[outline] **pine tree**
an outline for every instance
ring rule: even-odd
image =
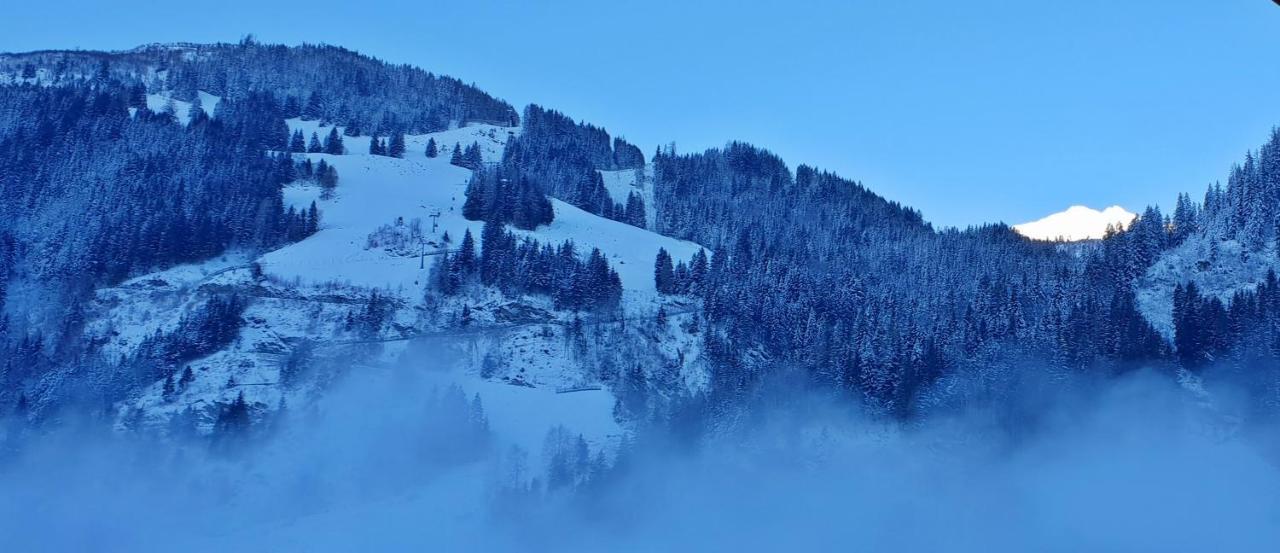
[[[170,402],[173,400],[175,393],[175,385],[172,374],[166,376],[163,382],[161,397],[166,402]]]
[[[465,163],[460,145],[459,144],[455,144],[453,151],[451,155],[450,163],[453,165],[463,167],[461,166],[465,166]]]
[[[700,249],[695,254],[690,264],[690,290],[694,293],[700,293],[704,290],[704,286],[709,269],[708,260],[705,250]]]
[[[623,222],[641,228],[645,228],[647,219],[645,207],[643,200],[635,191],[629,192],[624,214],[622,218]]]
[[[429,138],[426,146],[425,153],[426,157],[433,158],[437,157],[439,153],[437,144],[434,138]]]
[[[291,137],[289,151],[295,153],[304,153],[307,151],[305,138],[301,130],[295,130]]]
[[[336,127],[331,129],[331,130],[324,144],[324,153],[335,155],[341,155],[345,153],[345,149],[342,137],[338,132]]]
[[[489,191],[492,186],[491,180],[496,178],[486,172],[476,172],[469,181],[465,193],[465,199],[462,211],[464,218],[474,221],[490,220],[493,200],[492,195],[498,191]]]
[[[405,152],[406,147],[405,142],[405,134],[401,131],[396,131],[391,138],[390,145],[388,146],[387,155],[398,158],[402,158]]]
[[[308,236],[318,231],[319,227],[319,217],[320,217],[316,203],[312,201],[307,213],[307,227],[304,232]]]
[[[487,285],[494,285],[498,284],[502,268],[506,261],[506,244],[508,237],[501,222],[490,220],[485,222],[481,235],[481,256],[479,261],[481,282]]]
[[[659,293],[668,294],[674,293],[674,272],[671,255],[663,248],[660,248],[657,254],[655,262],[655,285],[656,289]]]
[[[436,289],[442,294],[447,296],[455,294],[457,290],[459,282],[459,277],[455,262],[447,252],[439,256],[433,271],[434,284]]]
[[[240,392],[234,401],[223,407],[215,424],[214,431],[219,438],[229,438],[243,435],[249,428],[251,423],[249,407],[244,397],[244,393]]]
[[[197,126],[206,122],[209,120],[209,114],[204,110],[200,94],[196,93],[191,103],[188,115],[188,123],[192,126]]]
[[[321,188],[321,199],[331,199],[339,181],[338,175],[336,170],[333,166],[328,164],[322,159],[317,167],[316,174],[317,183]]]
[[[178,390],[185,391],[194,381],[194,374],[189,364],[184,369],[177,383]]]
[[[307,149],[308,153],[320,153],[325,151],[323,146],[322,146],[317,133],[313,132],[311,136],[309,145]]]
[[[534,229],[541,225],[551,223],[554,218],[554,210],[550,202],[538,187],[525,177],[521,177],[516,192],[517,197],[511,216],[512,223],[518,228],[529,230]]]
[[[303,119],[310,120],[321,119],[324,115],[324,111],[323,107],[324,101],[319,92],[314,92],[308,96],[308,99],[303,109],[302,114]]]
[[[469,229],[468,228],[465,232],[459,248],[455,265],[460,274],[465,276],[469,276],[474,273],[477,267],[477,261],[475,245],[475,241]]]
[[[464,156],[465,166],[472,170],[480,170],[483,166],[483,162],[482,153],[478,143],[473,142],[467,149]]]

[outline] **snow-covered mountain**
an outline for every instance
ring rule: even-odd
[[[352,519],[389,544],[420,544],[422,515],[481,534],[489,515],[529,521],[542,534],[563,531],[537,516],[577,493],[587,498],[636,467],[670,486],[663,448],[731,453],[687,475],[690,483],[789,482],[745,465],[809,467],[908,467],[891,491],[920,479],[897,441],[947,459],[970,434],[916,430],[978,410],[997,419],[972,433],[1026,436],[1028,402],[1046,388],[1067,396],[1142,367],[1178,376],[1163,393],[1191,397],[1195,420],[1227,434],[1242,424],[1214,397],[1214,369],[1242,383],[1254,413],[1280,406],[1280,282],[1273,275],[1280,229],[1280,134],[1199,204],[1183,196],[1174,215],[1077,206],[1026,225],[936,230],[918,211],[880,197],[863,184],[738,141],[693,154],[660,147],[653,156],[598,127],[535,104],[521,112],[463,82],[328,46],[274,47],[247,40],[241,44],[153,46],[122,52],[41,52],[0,56],[0,417],[0,466],[36,431],[83,418],[111,437],[146,445],[89,467],[92,483],[143,463],[145,491],[124,478],[117,503],[161,506],[140,519],[155,527],[195,528],[192,541],[307,543],[308,537],[356,542]],[[0,504],[0,523],[62,511],[44,504],[49,489],[80,491],[74,478],[4,481],[23,485],[26,494]],[[656,486],[641,478],[592,508],[674,503],[645,500]],[[693,501],[678,523],[699,526],[719,511]],[[192,499],[209,512],[237,511],[239,525],[183,511]],[[80,475],[57,448],[46,463]],[[72,531],[63,549],[92,548]],[[879,482],[834,494],[861,497]]]
[[[545,300],[485,292],[440,300],[428,288],[437,260],[468,232],[480,238],[483,224],[461,216],[471,170],[451,164],[447,156],[427,157],[423,153],[429,140],[442,145],[479,144],[485,163],[498,163],[507,140],[521,128],[476,124],[434,133],[405,136],[408,153],[402,158],[369,154],[370,136],[345,136],[346,155],[314,153],[295,156],[336,168],[341,183],[328,195],[314,181],[299,181],[284,186],[285,204],[302,211],[314,202],[322,218],[319,230],[302,240],[259,255],[231,252],[201,263],[185,264],[140,276],[99,291],[89,310],[86,335],[112,357],[131,358],[148,337],[172,331],[211,296],[230,294],[251,298],[238,338],[221,351],[184,363],[193,376],[178,387],[174,378],[155,382],[143,394],[120,405],[121,418],[160,426],[195,406],[198,427],[211,429],[219,407],[243,396],[251,405],[270,410],[285,403],[303,403],[319,389],[291,382],[286,368],[300,356],[343,359],[361,366],[396,366],[417,362],[425,347],[433,350],[426,362],[448,382],[482,398],[498,437],[537,452],[547,431],[560,425],[585,435],[590,446],[612,450],[622,436],[613,418],[613,399],[600,365],[621,351],[669,373],[651,375],[655,381],[669,380],[692,392],[704,388],[707,380],[698,342],[678,324],[649,329],[645,326],[661,309],[676,323],[698,314],[695,304],[655,293],[652,262],[660,248],[682,260],[704,248],[589,213],[555,199],[553,223],[519,234],[548,243],[572,242],[583,251],[599,248],[621,276],[624,300],[617,314],[586,319],[587,335],[616,342],[601,349],[567,344],[578,316]],[[372,333],[351,330],[351,316],[368,305],[370,294],[379,294],[392,306],[388,324]],[[609,173],[610,194],[642,193],[635,170]],[[325,136],[334,128],[315,121],[289,119],[289,130]],[[175,105],[184,116],[191,104],[153,94],[148,104]],[[465,329],[457,326],[464,305],[471,321]],[[648,340],[627,339],[627,332],[650,335]]]
[[[1035,221],[1014,225],[1015,230],[1026,237],[1038,240],[1057,240],[1074,241],[1100,239],[1104,237],[1108,227],[1119,229],[1127,228],[1136,216],[1119,206],[1110,206],[1101,211],[1076,204],[1061,212],[1055,213]]]

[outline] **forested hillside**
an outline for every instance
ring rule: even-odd
[[[126,85],[143,85],[149,90],[171,90],[178,99],[191,101],[199,90],[223,97],[236,99],[253,91],[271,93],[286,114],[333,122],[345,126],[351,134],[388,134],[396,131],[420,133],[445,129],[454,124],[473,122],[514,125],[519,119],[513,107],[459,80],[433,74],[413,66],[391,64],[335,46],[321,45],[284,46],[259,44],[248,37],[239,44],[159,44],[140,47],[127,52],[49,51],[0,56],[0,82],[54,84],[117,82]]]
[[[1273,271],[1280,225],[1280,132],[1230,173],[1226,187],[1211,186],[1202,204],[1182,195],[1171,218],[1150,207],[1129,227],[1094,243],[1072,244],[1030,241],[1000,223],[965,229],[934,228],[919,211],[884,199],[863,183],[806,165],[790,166],[766,149],[738,142],[695,154],[660,148],[649,161],[638,147],[591,124],[533,104],[519,117],[511,106],[455,79],[380,61],[333,46],[272,46],[245,40],[238,44],[149,46],[126,52],[41,52],[0,56],[0,303],[0,345],[5,353],[3,400],[14,405],[48,374],[72,367],[134,375],[104,394],[115,401],[237,341],[239,326],[252,322],[241,294],[303,295],[300,274],[291,283],[251,260],[252,281],[227,288],[146,341],[122,359],[101,346],[115,334],[87,336],[85,308],[97,290],[144,274],[240,251],[250,260],[323,229],[324,205],[362,193],[339,185],[338,165],[377,175],[414,175],[444,187],[453,174],[466,174],[465,189],[433,188],[430,233],[422,219],[385,221],[361,243],[395,258],[419,258],[411,292],[352,286],[340,302],[362,302],[370,323],[349,310],[343,332],[359,329],[376,339],[473,323],[472,307],[489,293],[513,303],[551,301],[540,315],[523,314],[521,320],[653,320],[667,333],[670,310],[689,317],[678,326],[678,345],[655,346],[677,360],[660,379],[618,355],[576,361],[609,365],[584,371],[621,395],[659,396],[670,409],[708,398],[727,406],[748,401],[773,374],[793,372],[877,413],[911,419],[978,400],[1000,401],[1026,381],[1088,375],[1109,377],[1143,367],[1185,376],[1229,364],[1264,403],[1276,403],[1280,346],[1280,289]],[[644,237],[654,268],[625,265],[622,235]],[[707,383],[672,390],[673,374],[689,374],[706,368]],[[298,340],[270,330],[296,370]],[[652,233],[679,240],[683,254],[671,254]],[[653,278],[642,286],[624,279],[638,270]],[[642,409],[643,417],[668,418],[663,409]],[[322,286],[343,289],[341,271]]]

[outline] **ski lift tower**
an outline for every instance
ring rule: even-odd
[[[437,209],[432,212],[429,216],[432,220],[432,232],[433,234],[437,231],[438,227],[438,220],[442,213]]]

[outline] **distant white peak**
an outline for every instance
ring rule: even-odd
[[[1119,206],[1112,206],[1100,211],[1084,206],[1077,205],[1038,220],[1013,226],[1015,231],[1029,238],[1039,240],[1056,240],[1060,238],[1069,241],[1076,241],[1103,238],[1108,225],[1126,229],[1137,216]]]

